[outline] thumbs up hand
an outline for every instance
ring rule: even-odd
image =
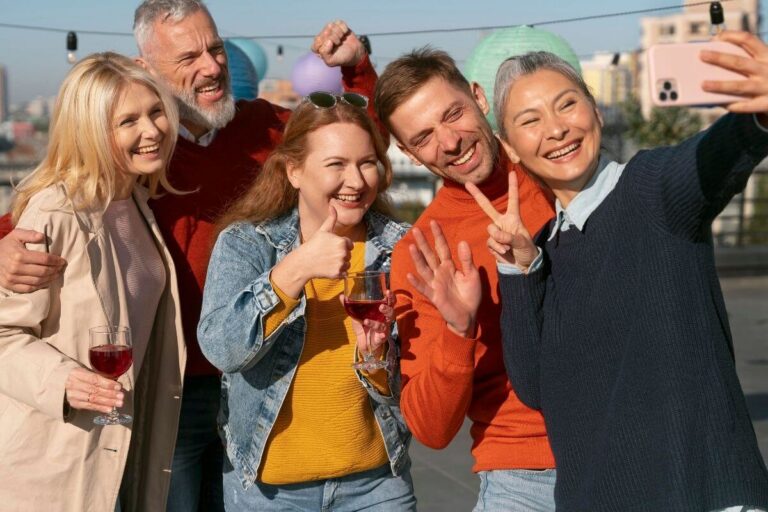
[[[330,278],[338,278],[349,268],[351,252],[353,245],[351,239],[334,234],[334,230],[337,218],[337,213],[333,206],[329,206],[329,215],[317,231],[296,250],[301,253],[302,258],[311,274],[309,278],[319,277]]]
[[[291,252],[281,261],[274,266],[270,274],[271,281],[285,293],[291,297],[298,298],[307,282],[314,278],[339,278],[349,267],[353,243],[349,238],[340,236],[334,233],[337,217],[337,213],[333,206],[329,206],[329,215],[315,233],[314,233],[297,248]]]

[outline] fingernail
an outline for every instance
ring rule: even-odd
[[[124,394],[122,393],[118,393],[117,398],[118,399],[122,401],[124,398]]]

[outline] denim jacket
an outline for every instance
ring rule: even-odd
[[[221,232],[214,247],[208,269],[198,334],[200,347],[209,361],[222,371],[222,402],[219,419],[229,458],[246,489],[255,483],[267,440],[292,382],[304,346],[306,297],[302,294],[299,303],[277,329],[265,339],[263,320],[280,301],[269,280],[271,269],[300,243],[298,214],[296,209],[291,214],[255,225],[247,222],[234,223]],[[399,409],[400,373],[397,363],[389,378],[390,396],[384,396],[358,371],[357,377],[368,392],[371,406],[382,435],[393,475],[399,475],[407,464],[410,435]],[[367,240],[365,248],[365,269],[389,271],[393,246],[406,232],[409,225],[398,223],[379,213],[370,211],[364,217],[367,227]],[[399,355],[399,348],[389,356],[395,363]]]

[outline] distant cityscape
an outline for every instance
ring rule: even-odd
[[[645,49],[656,43],[686,42],[710,38],[710,26],[708,4],[684,6],[677,14],[640,18],[641,36],[638,49],[632,52],[614,53],[599,52],[587,58],[580,58],[583,77],[591,89],[605,117],[604,145],[617,159],[626,160],[637,150],[637,145],[627,138],[625,131],[626,123],[623,107],[628,101],[638,101],[643,116],[648,119],[652,110],[647,74],[644,64]],[[22,104],[9,104],[8,91],[8,70],[0,64],[0,213],[8,210],[12,190],[10,184],[18,181],[41,160],[46,148],[49,117],[53,109],[55,97],[39,97]],[[394,203],[415,215],[430,202],[440,184],[439,180],[427,170],[414,164],[392,144],[389,151],[395,173],[391,194]],[[764,171],[755,174],[743,194],[737,197],[714,225],[715,232],[729,233],[754,212],[760,179],[768,180],[768,174]],[[759,0],[734,0],[727,3],[725,24],[729,28],[759,33]],[[302,97],[294,91],[290,79],[264,79],[259,82],[259,97],[289,108],[295,107]],[[722,108],[693,109],[700,118],[704,128],[724,113]],[[724,245],[734,244],[726,235],[717,239]],[[759,169],[767,169],[764,161]]]

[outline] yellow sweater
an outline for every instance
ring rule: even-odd
[[[262,461],[259,480],[272,485],[288,484],[339,477],[381,466],[388,461],[384,443],[366,391],[358,380],[351,366],[354,360],[355,337],[351,323],[339,299],[339,295],[343,292],[343,281],[339,279],[318,279],[306,283],[304,290],[307,299],[305,343],[293,381],[270,434]],[[265,320],[265,333],[270,334],[299,302],[287,296],[275,286],[276,291],[282,302]],[[363,270],[365,242],[354,243],[350,272]],[[371,375],[378,387],[386,389],[386,372],[382,370]]]

